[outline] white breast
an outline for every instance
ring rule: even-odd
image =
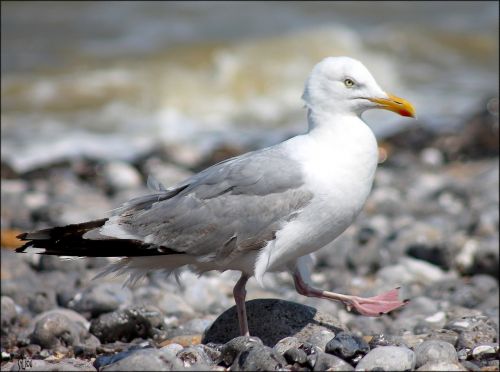
[[[353,117],[350,122],[315,129],[306,135],[293,138],[287,144],[290,154],[301,166],[304,173],[305,186],[314,193],[313,199],[297,218],[289,223],[277,233],[277,238],[262,250],[256,265],[255,274],[258,281],[266,271],[280,270],[291,261],[321,248],[335,239],[350,225],[361,210],[371,189],[377,164],[378,153],[376,140],[371,130],[358,117]]]

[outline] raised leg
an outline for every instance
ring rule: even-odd
[[[320,290],[312,287],[305,283],[298,270],[296,270],[293,276],[296,290],[300,294],[310,297],[316,297],[340,301],[344,303],[348,311],[354,308],[359,313],[366,316],[379,316],[401,307],[410,301],[408,300],[400,301],[398,298],[399,287],[380,295],[374,297],[368,298],[346,295]]]
[[[245,287],[249,277],[242,273],[241,277],[236,284],[233,290],[233,294],[235,299],[240,329],[241,336],[249,336],[249,332],[246,311],[245,303],[246,291]]]

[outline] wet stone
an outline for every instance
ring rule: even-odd
[[[349,360],[354,358],[359,355],[363,355],[367,354],[370,350],[368,343],[364,341],[361,337],[356,336],[346,332],[340,332],[326,345],[325,352],[330,354],[335,355],[345,360]]]

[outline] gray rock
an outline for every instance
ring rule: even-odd
[[[308,361],[310,365],[313,369],[313,371],[353,371],[354,369],[350,364],[336,356],[319,351],[319,352],[313,354],[308,357]]]
[[[426,341],[416,347],[415,351],[416,357],[416,366],[417,368],[429,363],[434,364],[438,362],[454,363],[458,363],[458,358],[457,354],[453,345],[447,342],[430,340],[431,341]]]
[[[17,318],[17,314],[15,302],[10,297],[6,296],[1,296],[1,319],[2,335],[5,330],[11,327],[15,322]]]
[[[300,364],[304,364],[307,360],[307,355],[304,350],[296,348],[289,348],[283,355],[288,363],[292,364],[296,363]]]
[[[431,330],[428,335],[427,338],[430,340],[438,340],[443,341],[449,343],[454,346],[456,345],[459,336],[457,332],[447,329],[437,329],[435,330]]]
[[[330,354],[335,355],[345,360],[351,360],[359,355],[363,355],[367,354],[370,350],[369,345],[360,337],[351,334],[346,332],[340,332],[329,342],[328,342],[325,348],[325,352]]]
[[[241,352],[236,358],[231,367],[231,371],[270,371],[282,369],[287,365],[287,363],[284,357],[269,347],[264,345],[255,345]]]
[[[91,335],[81,323],[73,321],[68,317],[61,313],[51,312],[41,317],[36,323],[33,331],[30,337],[32,343],[37,344],[47,349],[56,349],[62,347],[64,348],[72,346],[81,346],[86,348],[95,350],[99,343],[95,336]]]
[[[105,313],[111,312],[131,303],[132,295],[131,290],[117,283],[107,283],[98,283],[89,287],[85,288],[83,292],[78,292],[68,304],[69,308],[73,309],[81,313],[90,313],[92,317],[95,317]]]
[[[240,336],[234,338],[226,343],[221,350],[221,358],[224,363],[228,366],[232,365],[237,356],[242,352],[248,350],[253,347],[258,346],[263,346],[262,341],[256,337]]]
[[[282,355],[288,350],[292,348],[297,348],[302,344],[297,338],[293,337],[285,337],[285,338],[279,341],[274,345],[273,349]]]
[[[452,320],[446,324],[444,328],[452,330],[458,333],[459,337],[457,343],[457,350],[466,348],[471,349],[479,345],[497,342],[498,338],[498,333],[495,324],[485,316],[465,316],[460,318]]]
[[[306,341],[319,348],[324,351],[326,346],[336,335],[335,333],[329,330],[321,330],[318,332],[316,332],[311,335]]]
[[[459,363],[458,362],[434,361],[435,362],[430,362],[423,365],[418,368],[417,371],[465,371],[469,370]]]
[[[181,362],[171,350],[162,349],[155,349],[150,348],[138,350],[115,362],[104,366],[99,370],[104,371],[148,371],[171,370],[181,370],[186,369]]]
[[[96,336],[104,343],[116,341],[122,341],[127,342],[139,337],[142,338],[154,338],[164,333],[164,325],[161,313],[153,308],[135,307],[104,314],[98,318],[91,321],[90,332]]]
[[[405,347],[389,346],[381,346],[372,350],[364,357],[360,361],[356,366],[356,370],[371,370],[378,368],[388,371],[398,371],[413,370],[416,363],[416,357],[413,351]]]
[[[287,301],[272,299],[258,299],[246,302],[247,315],[248,319],[250,334],[260,338],[265,345],[272,347],[280,340],[288,336],[293,336],[303,342],[307,340],[314,334],[324,330],[336,332],[344,330],[344,328],[337,319],[326,314],[322,313],[311,307]],[[218,317],[207,331],[201,343],[225,343],[231,339],[239,336],[239,328],[235,305]]]

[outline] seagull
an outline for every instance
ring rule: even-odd
[[[380,316],[403,306],[408,302],[398,300],[398,288],[371,298],[365,298],[313,288],[310,278],[313,253],[332,242],[351,224],[362,209],[371,189],[378,161],[378,148],[374,134],[360,117],[368,109],[385,109],[407,117],[415,117],[415,110],[409,102],[382,90],[368,70],[360,61],[347,57],[327,57],[315,65],[306,83],[302,98],[307,109],[308,131],[278,144],[228,159],[214,165],[169,188],[152,178],[147,179],[153,193],[129,200],[116,209],[107,218],[19,234],[18,238],[26,243],[16,251],[74,257],[121,257],[100,274],[128,274],[127,283],[133,283],[152,270],[160,270],[170,275],[186,267],[196,272],[235,270],[242,273],[233,290],[241,335],[249,335],[245,303],[247,280],[253,276],[262,286],[265,273],[284,271],[291,273],[297,292],[302,295],[340,301],[349,309],[366,316]]]

